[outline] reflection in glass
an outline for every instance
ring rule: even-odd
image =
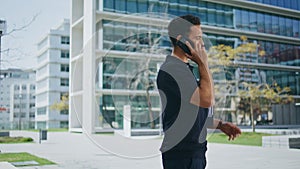
[[[242,10],[242,30],[249,30],[249,12],[245,10]]]
[[[226,11],[225,14],[225,27],[232,28],[233,26],[233,16],[234,18],[233,13],[232,11]]]
[[[250,23],[249,21],[250,26],[250,30],[256,32],[257,30],[257,21],[256,12],[249,12],[250,18]]]
[[[126,13],[126,1],[122,0],[115,0],[115,5],[114,3],[116,12],[121,13]]]
[[[137,13],[137,1],[135,0],[127,0],[127,12],[130,13]]]
[[[286,18],[286,35],[290,37],[292,37],[293,32],[292,27],[293,29],[292,24],[292,20],[290,18]]]
[[[284,0],[284,7],[287,8],[291,8],[291,1],[293,0]]]
[[[278,16],[272,15],[272,34],[274,34],[278,35],[279,33],[279,20]]]
[[[286,36],[286,27],[285,18],[281,17],[279,17],[279,27],[280,35],[285,36]]]
[[[143,13],[148,12],[148,0],[138,0],[138,4],[137,2],[138,8],[137,9],[139,13]]]
[[[242,14],[241,10],[237,9],[235,11],[235,24],[237,29],[241,29],[242,27],[242,16],[241,12]]]
[[[214,9],[207,9],[207,15],[208,25],[216,25],[217,24],[216,21],[216,10]]]
[[[198,8],[198,15],[196,16],[199,16],[202,24],[206,25],[208,21],[207,17],[208,17],[207,9],[203,8],[199,7],[201,8]]]
[[[272,26],[271,28],[272,21],[271,23],[272,19],[271,21],[271,15],[267,14],[263,15],[266,17],[264,18],[265,24],[265,33],[271,34],[272,32]]]
[[[114,6],[114,0],[105,0],[103,1],[104,5],[103,3],[104,8],[103,6],[104,11],[108,11],[113,12],[115,7]]]
[[[300,24],[298,20],[293,20],[293,25],[292,23],[293,27],[293,36],[294,38],[298,38],[299,36],[299,24]]]
[[[224,11],[222,10],[217,10],[216,13],[216,20],[217,26],[223,27],[225,24],[225,18]]]
[[[169,3],[169,6],[168,11],[169,9],[168,13],[172,15],[179,16],[178,9],[178,4],[176,3]]]
[[[265,29],[264,24],[264,15],[261,13],[257,13],[257,21],[258,25],[257,23],[258,28],[258,32],[264,33],[265,31],[264,27]]]

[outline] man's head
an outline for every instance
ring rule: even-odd
[[[171,21],[168,26],[168,31],[169,37],[174,47],[176,46],[176,42],[178,41],[178,36],[180,35],[184,37],[190,37],[190,33],[198,28],[200,29],[200,25],[201,23],[199,18],[195,16],[191,15],[185,15],[176,18]],[[193,32],[197,34],[201,34],[201,35],[198,36],[202,36],[202,30],[198,30],[201,31],[200,33],[198,32]]]

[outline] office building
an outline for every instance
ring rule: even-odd
[[[259,45],[258,50],[265,50],[267,55],[259,56],[257,52],[248,56],[243,60],[236,60],[235,66],[226,68],[232,74],[225,74],[226,80],[230,80],[261,83],[265,82],[271,84],[275,82],[281,86],[289,86],[292,90],[290,94],[299,102],[300,90],[300,58],[299,54],[300,48],[300,38],[299,34],[300,24],[300,1],[275,1],[215,0],[113,0],[109,1],[101,0],[71,0],[71,49],[70,68],[71,72],[70,81],[70,130],[84,130],[91,133],[111,127],[122,128],[123,118],[123,105],[131,105],[131,112],[132,128],[160,128],[160,106],[158,93],[155,87],[155,75],[166,54],[170,53],[171,45],[168,39],[166,27],[169,21],[176,16],[187,14],[192,14],[201,17],[202,29],[213,45],[223,44],[236,47],[242,43],[240,36],[247,36],[248,40]],[[299,106],[291,105],[274,108],[275,115],[269,112],[260,112],[260,114],[267,114],[266,120],[272,121],[273,124],[300,124]],[[236,114],[236,108],[227,107],[230,112],[220,112],[224,114]],[[234,122],[247,125],[250,120],[247,115],[243,122],[239,121]],[[227,99],[224,108],[229,105],[237,105],[232,103],[232,99]],[[151,106],[149,109],[149,100],[151,100]]]
[[[53,104],[60,102],[62,95],[68,94],[69,86],[69,46],[70,42],[69,35],[70,37],[69,30],[70,28],[69,21],[70,20],[64,19],[61,24],[55,28],[51,29],[37,44],[38,52],[37,56],[36,79],[36,129],[63,128],[68,128],[68,110],[62,110],[62,111],[51,108]]]
[[[0,114],[0,129],[34,129],[35,119],[35,72],[32,70],[8,69],[4,70],[1,70],[1,82],[0,101],[0,105],[1,109]]]

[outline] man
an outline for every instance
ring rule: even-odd
[[[229,122],[225,123],[220,120],[214,119],[209,123],[208,117],[212,114],[212,107],[214,103],[213,82],[208,65],[208,59],[205,50],[202,38],[202,32],[199,18],[191,15],[186,15],[173,19],[168,26],[168,33],[173,46],[172,55],[167,56],[159,71],[157,78],[157,83],[162,103],[162,114],[164,135],[164,139],[161,147],[162,157],[164,169],[204,169],[206,165],[206,158],[205,154],[207,149],[206,143],[207,127],[219,129],[229,136],[229,140],[236,138],[241,132],[239,128]],[[197,64],[200,77],[200,81],[197,81],[191,70],[192,66],[188,64],[189,59]]]

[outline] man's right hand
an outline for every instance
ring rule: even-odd
[[[187,57],[199,65],[200,64],[208,65],[208,58],[205,48],[203,41],[199,42],[197,42],[195,43],[195,47],[194,49],[188,41],[186,41],[186,44],[189,48],[191,52],[191,55],[186,54]]]

